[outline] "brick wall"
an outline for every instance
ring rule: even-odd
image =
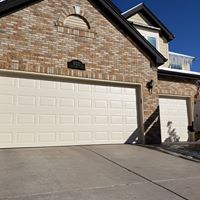
[[[158,82],[159,94],[162,95],[166,95],[183,96],[187,96],[193,99],[194,94],[196,93],[196,89],[195,84],[197,80],[195,79],[188,79],[184,78],[172,77],[167,76],[159,75]]]
[[[45,0],[41,2],[28,7],[15,13],[0,19],[0,68],[3,69],[43,73],[104,80],[119,81],[142,84],[144,115],[144,124],[146,121],[145,129],[148,134],[151,130],[152,126],[148,120],[156,110],[158,106],[158,97],[157,72],[150,67],[150,61],[146,55],[131,41],[115,27],[95,8],[86,0],[78,1],[81,8],[80,16],[87,20],[91,28],[87,30],[83,29],[67,27],[62,24],[67,17],[75,12],[73,7],[78,3],[74,0]],[[67,62],[73,59],[78,59],[86,64],[86,70],[82,71],[67,69]],[[156,82],[152,95],[149,95],[146,86],[147,81],[152,79]],[[160,133],[159,127],[153,130],[153,134]],[[152,123],[156,124],[154,119]]]

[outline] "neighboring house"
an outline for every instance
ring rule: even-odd
[[[7,0],[0,3],[0,127],[0,148],[51,146],[98,144],[134,143],[160,143],[170,137],[176,141],[178,137],[182,141],[187,140],[187,125],[192,122],[192,105],[195,88],[194,84],[200,77],[198,73],[187,73],[165,68],[159,69],[159,66],[169,66],[168,59],[168,42],[174,38],[173,34],[150,12],[143,6],[146,10],[140,16],[144,13],[144,18],[151,22],[152,35],[146,37],[149,42],[138,32],[135,26],[131,25],[111,1],[99,0],[83,0],[78,3],[74,0],[57,0],[53,1],[43,0]],[[147,89],[146,85],[150,86],[153,79],[152,92]],[[146,27],[137,25],[142,30]],[[153,39],[154,34],[157,39]]]
[[[182,70],[191,71],[191,67],[193,62],[195,59],[195,57],[193,57],[186,55],[173,52],[169,52],[169,68],[173,69],[177,69]]]

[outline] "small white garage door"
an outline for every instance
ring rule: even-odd
[[[188,139],[188,133],[187,129],[188,123],[187,100],[182,98],[160,98],[159,102],[160,106],[160,112],[161,126],[161,130],[162,142],[168,142],[187,141]]]
[[[138,128],[136,102],[136,89],[132,88],[87,84],[39,80],[20,78],[0,77],[0,148],[9,147],[26,147],[49,146],[74,145],[87,144],[101,144],[124,143],[134,131]]]

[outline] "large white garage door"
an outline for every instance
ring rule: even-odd
[[[99,144],[124,143],[134,131],[138,128],[136,102],[136,89],[132,88],[97,85],[39,80],[20,78],[0,77],[0,148],[9,147],[25,147],[48,146],[70,145],[89,144]]]
[[[162,142],[170,142],[187,141],[188,139],[188,133],[187,129],[188,123],[187,101],[186,99],[176,98],[160,98],[159,102],[160,106],[161,129]]]

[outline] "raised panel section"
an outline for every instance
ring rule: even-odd
[[[81,92],[91,92],[91,86],[87,84],[79,84],[78,87],[78,91]]]
[[[52,81],[40,81],[40,88],[43,89],[56,89],[56,82]]]
[[[22,88],[35,88],[36,86],[36,81],[31,79],[19,79],[19,87]]]
[[[50,125],[55,124],[56,118],[56,116],[54,115],[40,115],[39,118],[39,123],[42,124],[49,124]]]
[[[14,102],[14,96],[12,95],[7,94],[3,94],[1,95],[0,96],[0,104],[7,105],[12,105]]]
[[[111,101],[110,105],[111,103],[111,108],[119,109],[123,107],[122,102],[120,101]]]
[[[4,125],[3,124],[9,125],[7,124],[12,124],[13,122],[13,114],[0,114],[0,124]]]
[[[91,100],[86,99],[84,100],[79,100],[78,103],[79,108],[90,108],[91,106]]]
[[[75,84],[71,83],[61,83],[60,86],[61,90],[74,91],[75,87]]]
[[[123,124],[123,117],[121,116],[112,116],[111,119],[111,123],[114,124]]]
[[[50,143],[55,143],[56,141],[56,133],[54,132],[39,132],[39,139],[38,137],[39,142],[45,143],[43,142]]]
[[[95,119],[96,124],[103,124],[104,125],[108,123],[108,116],[96,116]]]
[[[107,101],[103,100],[96,100],[95,103],[95,107],[98,108],[105,108],[103,109],[107,108]]]
[[[107,87],[103,86],[95,86],[95,92],[98,93],[106,94],[108,89]]]
[[[122,92],[122,88],[118,87],[111,87],[110,90],[111,94],[121,94]]]
[[[40,97],[40,106],[55,106],[56,104],[56,98],[54,97]]]
[[[134,101],[130,102],[125,102],[125,108],[128,109],[136,109],[136,102],[132,102]]]
[[[78,139],[79,143],[81,143],[85,141],[87,141],[91,142],[92,138],[92,132],[90,131],[80,131],[78,134]]]
[[[18,132],[17,135],[17,143],[25,144],[23,143],[28,144],[26,143],[30,144],[34,144],[35,142],[35,136],[34,132],[30,133],[31,132]]]
[[[92,120],[92,117],[87,115],[82,115],[84,116],[79,116],[78,119],[79,124],[91,124]]]
[[[18,104],[21,105],[26,105],[24,106],[33,105],[33,107],[36,103],[36,97],[34,96],[18,96]]]
[[[74,124],[75,122],[75,116],[73,115],[61,115],[60,118],[60,124]]]
[[[14,78],[0,77],[0,84],[1,82],[0,87],[2,88],[6,88],[4,87],[9,88],[14,88],[15,84],[15,79]]]
[[[75,104],[75,100],[71,98],[60,98],[59,102],[60,100],[60,106],[63,107],[68,107],[73,108]]]
[[[111,132],[111,136],[112,140],[117,140],[121,141],[123,139],[123,135],[122,131],[114,131],[116,132]]]
[[[70,143],[74,143],[75,137],[75,132],[70,132],[66,131],[68,132],[62,132],[58,134],[59,136],[59,140],[61,143],[65,142]]]
[[[11,144],[13,141],[12,132],[0,132],[0,144]]]
[[[35,122],[35,116],[32,114],[18,114],[17,116],[17,120],[18,124],[34,124]]]
[[[106,132],[100,131],[102,132],[96,131],[95,134],[95,140],[100,141],[108,141],[109,139],[109,137],[108,132]]]

